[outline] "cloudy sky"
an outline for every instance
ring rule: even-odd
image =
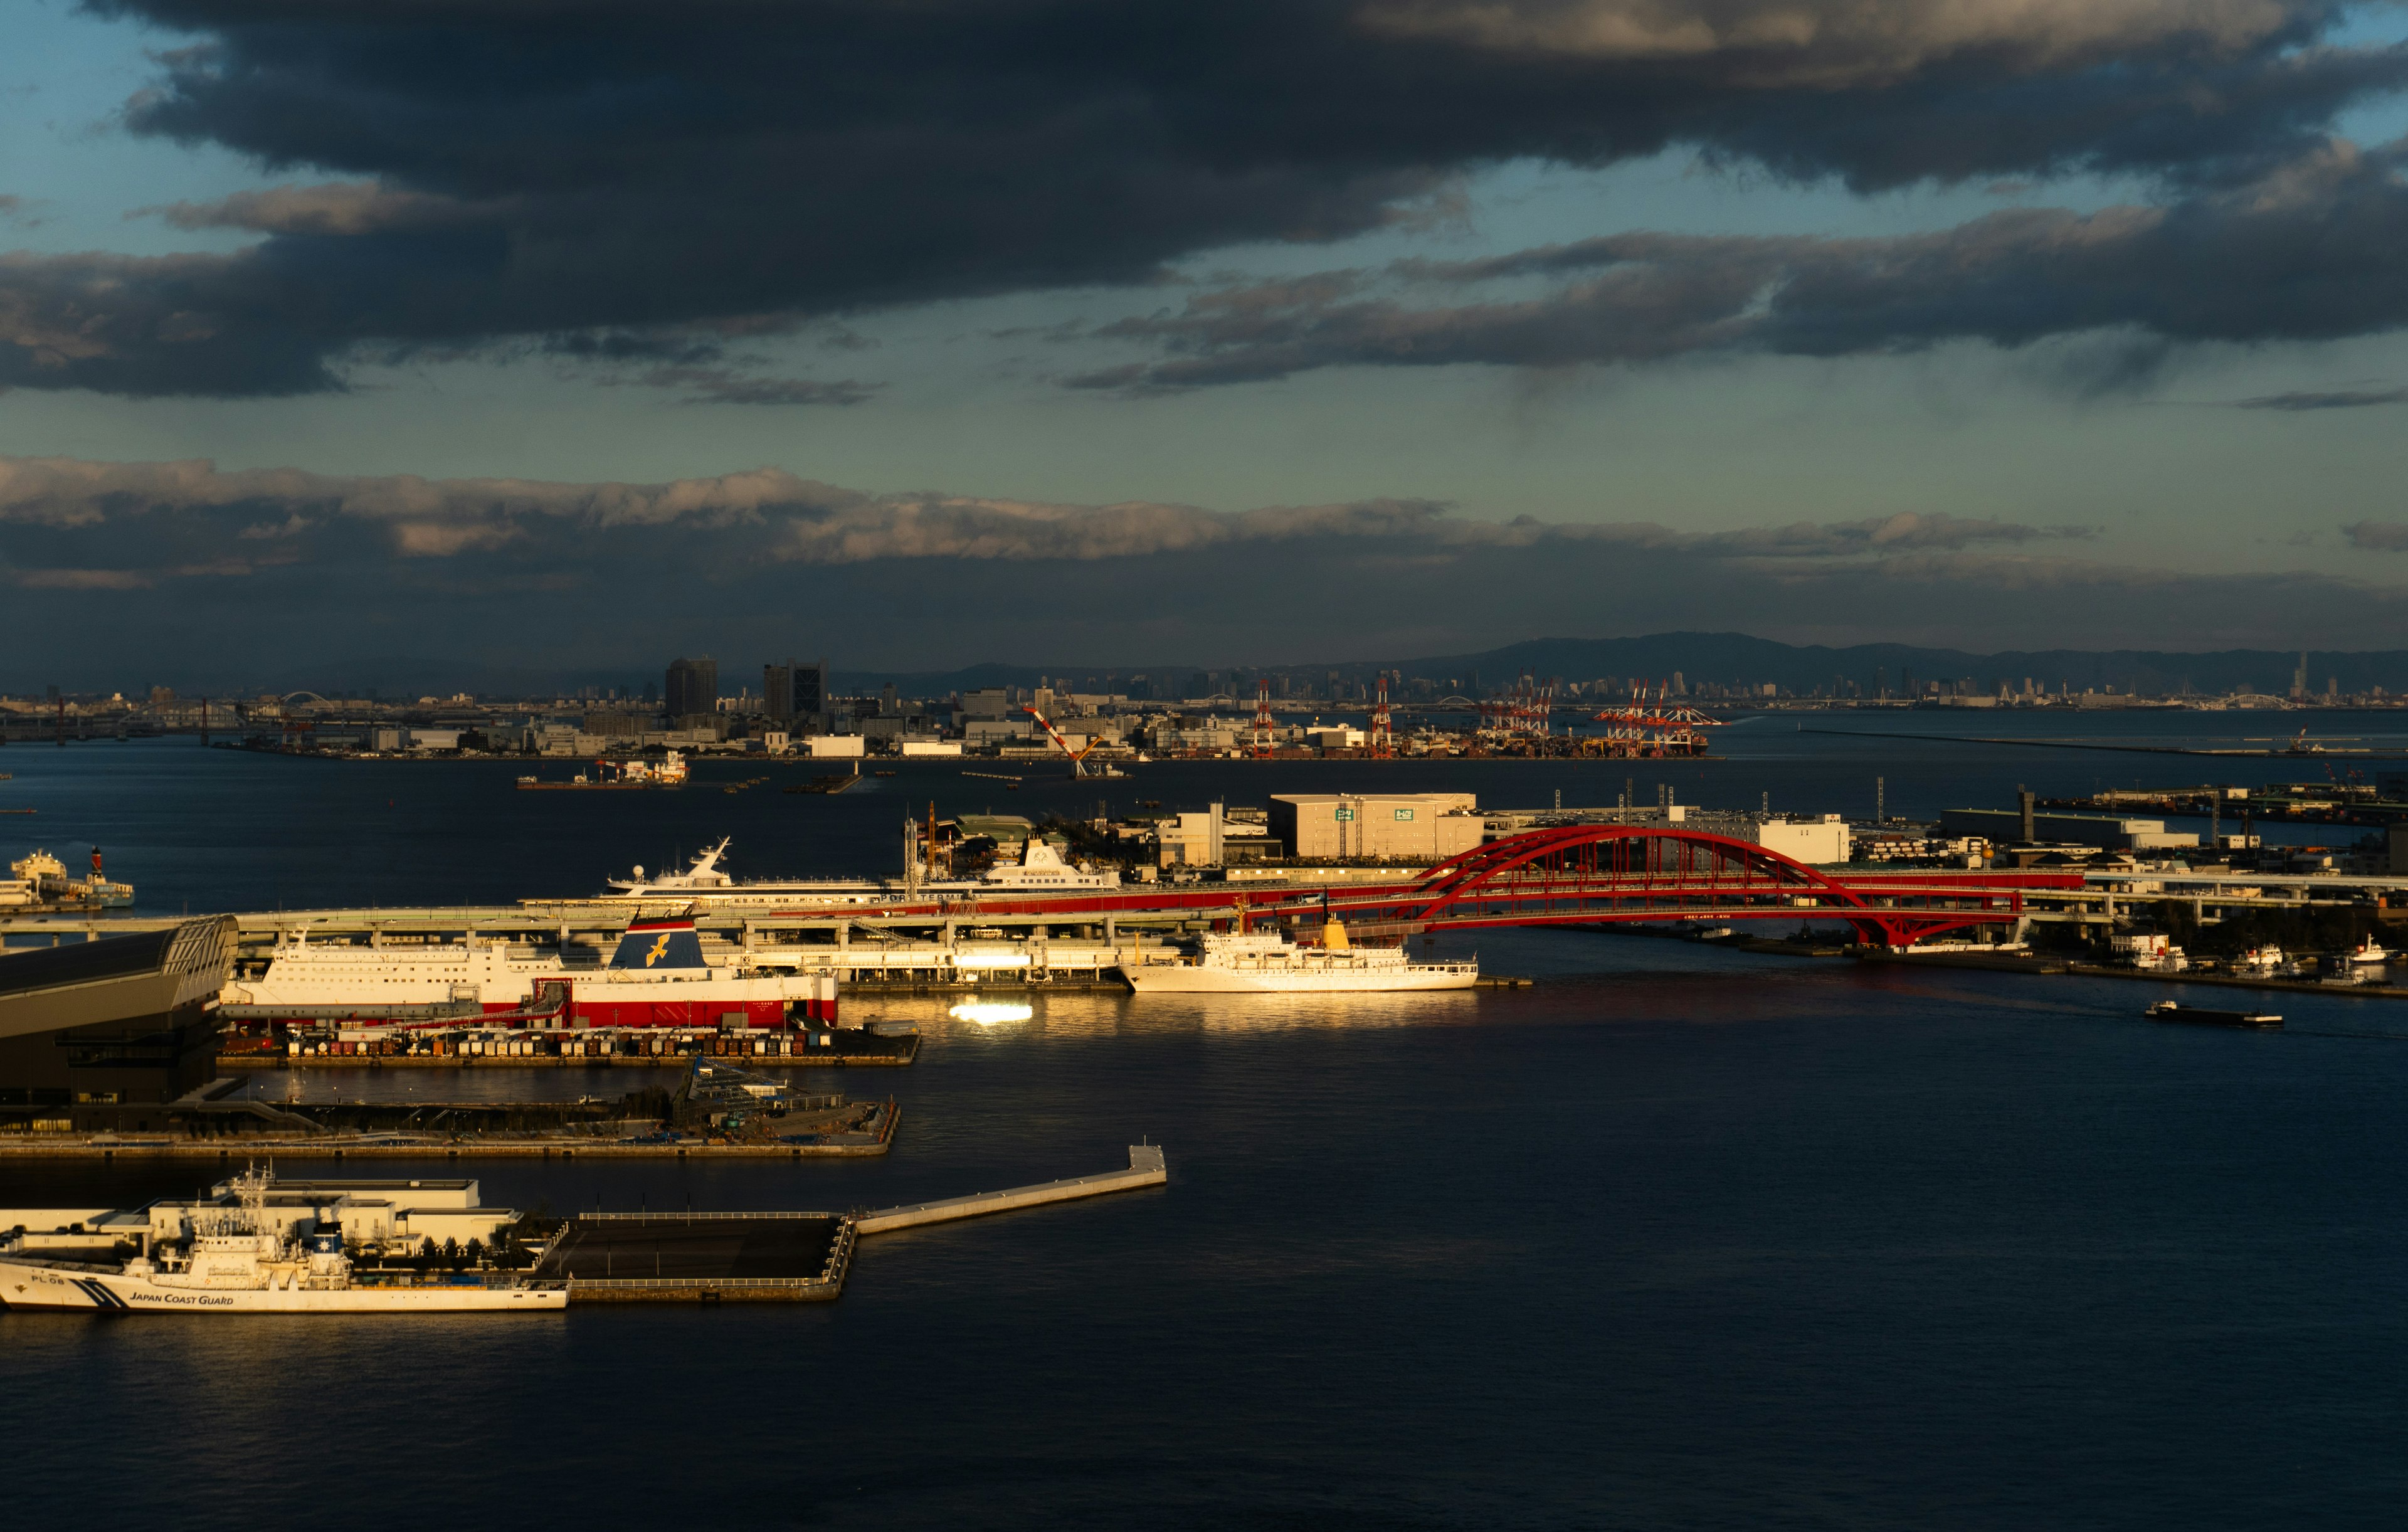
[[[379,656],[600,671],[708,649],[737,669],[791,650],[858,667],[1281,662],[1459,651],[1531,637],[1718,627],[1813,642],[1894,639],[1974,647],[2408,647],[2408,9],[2348,0],[1285,0],[1179,7],[1093,0],[0,0],[0,588],[11,615],[0,686],[322,680]]]

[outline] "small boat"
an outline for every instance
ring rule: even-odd
[[[2358,965],[2379,965],[2387,963],[2391,955],[2371,933],[2358,948],[2349,954],[2349,962]]]
[[[2163,1001],[2151,1006],[2146,1012],[2148,1018],[2160,1021],[2262,1029],[2280,1029],[2284,1020],[2280,1015],[2257,1011],[2235,1011],[2180,1005],[2172,1001]]]

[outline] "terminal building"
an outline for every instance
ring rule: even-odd
[[[0,954],[0,1131],[145,1130],[165,1124],[162,1107],[215,1079],[219,1024],[212,1002],[231,970],[235,922],[227,916],[186,922],[165,930]]]

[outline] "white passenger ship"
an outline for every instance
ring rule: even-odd
[[[566,982],[576,1020],[596,1026],[715,1026],[739,1011],[751,1028],[836,1022],[838,981],[833,976],[707,962],[691,915],[631,922],[606,967],[570,966],[558,952],[497,940],[421,946],[366,946],[294,938],[278,943],[261,978],[229,983],[222,993],[222,1009],[234,1021],[326,1019],[408,1022],[517,1012],[529,1006],[540,982]]]
[[[1430,964],[1410,963],[1402,948],[1354,946],[1340,922],[1326,921],[1319,947],[1301,946],[1276,933],[1206,935],[1194,960],[1127,965],[1123,973],[1139,995],[1168,993],[1269,994],[1276,993],[1374,993],[1471,988],[1478,981],[1477,960]]]
[[[306,1232],[288,1232],[265,1209],[272,1173],[254,1170],[234,1180],[234,1205],[195,1209],[189,1238],[178,1248],[156,1245],[118,1267],[0,1252],[0,1299],[12,1308],[126,1313],[238,1313],[486,1311],[523,1313],[566,1307],[566,1286],[476,1285],[448,1283],[354,1284],[339,1224],[317,1222]]]
[[[651,874],[639,863],[627,877],[608,879],[602,900],[619,902],[657,901],[669,897],[688,899],[697,907],[772,906],[790,907],[822,904],[873,904],[963,895],[991,896],[1116,891],[1123,885],[1117,869],[1091,869],[1070,865],[1052,844],[1032,835],[1018,861],[1000,861],[975,879],[920,881],[910,886],[866,880],[770,880],[738,881],[720,866],[733,838],[729,838],[694,856],[684,872]]]

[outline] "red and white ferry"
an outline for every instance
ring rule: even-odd
[[[708,962],[691,915],[637,920],[628,926],[605,966],[570,966],[556,952],[495,941],[408,947],[376,947],[295,938],[277,945],[261,978],[229,983],[222,993],[222,1009],[229,1021],[337,1020],[401,1023],[522,1011],[535,999],[537,985],[563,981],[570,986],[572,1016],[579,1024],[615,1027],[720,1027],[737,1016],[752,1028],[836,1024],[838,982],[832,975]]]

